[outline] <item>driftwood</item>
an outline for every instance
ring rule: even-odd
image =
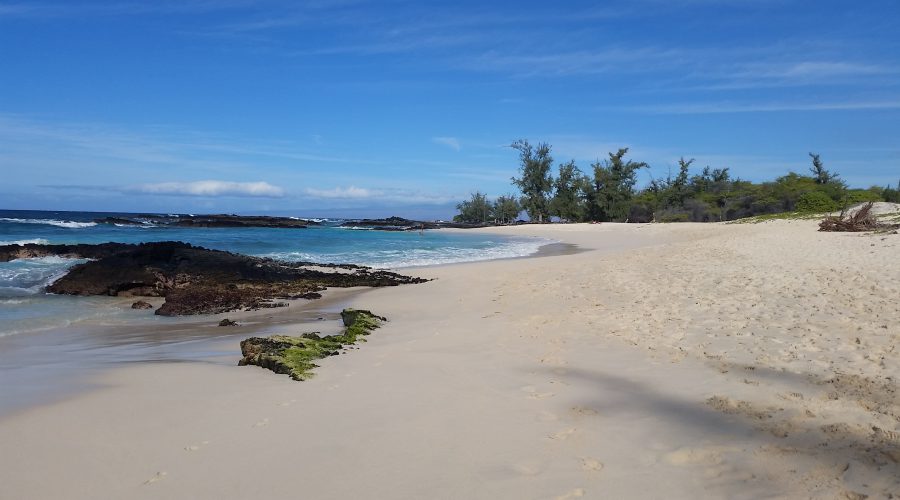
[[[862,206],[854,213],[848,215],[845,208],[838,216],[828,216],[819,223],[819,231],[838,232],[858,232],[873,231],[883,229],[892,229],[895,225],[879,223],[877,217],[871,212],[875,202],[869,202]]]

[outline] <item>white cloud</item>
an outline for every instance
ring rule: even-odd
[[[147,194],[214,197],[219,196],[260,197],[276,198],[284,196],[284,189],[265,182],[234,182],[214,180],[204,180],[191,182],[170,182],[151,184],[146,184],[129,187],[126,191]]]
[[[456,151],[460,151],[461,147],[460,143],[458,139],[454,137],[433,137],[432,142],[452,148]]]
[[[364,201],[365,203],[380,204],[388,203],[404,205],[421,204],[433,205],[454,202],[461,197],[457,194],[441,194],[417,190],[389,188],[385,189],[373,189],[351,186],[347,187],[336,187],[332,189],[322,189],[308,188],[304,190],[305,194],[312,198],[324,200]]]
[[[380,192],[354,186],[350,186],[345,188],[339,187],[327,190],[308,188],[305,190],[306,194],[314,198],[337,199],[364,199],[379,196]]]

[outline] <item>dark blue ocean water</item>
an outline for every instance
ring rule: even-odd
[[[0,210],[0,244],[29,243],[88,243],[117,242],[132,243],[169,240],[182,241],[209,248],[292,261],[306,261],[362,264],[382,268],[402,268],[525,256],[531,254],[549,241],[529,238],[508,238],[491,235],[442,230],[395,232],[340,228],[336,226],[344,221],[316,219],[323,225],[300,229],[266,228],[182,228],[147,224],[142,226],[98,224],[93,219],[122,216],[129,217],[134,214],[83,212],[12,211]],[[87,319],[110,318],[123,314],[120,306],[102,298],[61,297],[44,294],[42,289],[79,260],[55,258],[27,259],[0,264],[0,336],[62,326]]]

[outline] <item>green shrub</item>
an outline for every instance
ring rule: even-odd
[[[665,212],[661,213],[658,213],[656,217],[657,222],[667,223],[678,222],[689,222],[690,218],[690,214],[683,212]]]
[[[860,203],[872,201],[883,201],[883,197],[881,192],[876,192],[871,189],[852,189],[847,191],[844,201],[848,207]]]
[[[798,200],[796,206],[797,212],[818,213],[830,212],[838,209],[837,203],[829,196],[823,192],[819,191],[809,191],[801,195]]]

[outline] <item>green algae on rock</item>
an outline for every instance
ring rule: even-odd
[[[251,337],[240,342],[243,358],[238,362],[239,366],[256,365],[281,374],[286,374],[298,382],[312,377],[312,369],[319,367],[312,361],[341,353],[345,346],[365,341],[365,337],[387,320],[366,310],[345,309],[340,313],[346,329],[339,335],[321,336],[317,333],[305,333],[299,336],[276,335],[268,337]]]

